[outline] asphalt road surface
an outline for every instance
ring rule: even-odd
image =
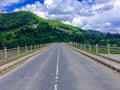
[[[36,56],[31,58],[31,61],[27,62],[27,63],[22,65],[5,75],[0,77],[0,90],[120,90],[120,76],[117,75],[106,67],[103,67],[105,66],[99,64],[85,56],[84,56],[61,44],[57,44],[42,53]]]

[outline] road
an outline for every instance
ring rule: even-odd
[[[0,78],[0,90],[120,90],[120,76],[117,75],[106,67],[97,63],[89,58],[80,54],[77,52],[61,44],[57,44],[42,53],[39,54],[34,57],[31,58],[30,61],[22,65],[5,75],[1,77]]]

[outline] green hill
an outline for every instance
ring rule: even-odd
[[[99,33],[94,33],[94,31],[86,31],[80,28],[71,26],[72,25],[65,24],[59,21],[55,20],[49,20],[41,18],[34,14],[30,12],[24,11],[19,11],[21,12],[5,13],[0,13],[0,49],[6,46],[9,48],[20,46],[39,44],[43,43],[58,42],[68,42],[70,41],[84,43],[90,43],[95,45],[97,43],[102,45],[113,44],[117,46],[120,46],[120,34],[113,34],[107,33],[109,34]]]
[[[71,26],[72,25],[63,24],[62,22],[55,20],[48,20],[41,18],[34,14],[30,12],[24,11],[19,11],[21,12],[5,13],[0,13],[0,48],[3,48],[4,46],[11,47],[16,47],[18,45],[22,46],[26,45],[35,44],[45,43],[54,42],[61,42],[72,41],[70,40],[74,41],[74,34],[77,33],[81,34],[85,32],[85,31],[79,28]],[[60,30],[58,29],[56,28],[60,28]]]
[[[55,20],[48,20],[41,18],[30,12],[24,11],[19,11],[21,12],[7,13],[1,13],[0,16],[0,32],[8,31],[24,27],[27,27],[33,24],[37,24],[46,23],[50,25],[50,26],[54,28],[56,27],[60,27],[65,29],[69,29],[73,31],[83,31],[82,29],[75,27],[74,27],[70,25],[64,24],[59,21]]]

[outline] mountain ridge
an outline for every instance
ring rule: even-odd
[[[61,28],[69,29],[75,31],[83,31],[83,29],[76,27],[66,24],[65,24],[60,21],[56,20],[52,20],[40,18],[40,17],[36,15],[31,12],[25,11],[18,11],[20,12],[6,13],[0,13],[0,31],[2,30],[6,31],[7,30],[11,30],[22,27],[26,27],[26,25],[29,26],[33,24],[36,24],[40,22],[48,23],[50,26],[54,28],[59,26]]]
[[[53,20],[44,19],[39,17],[31,12],[25,11],[18,11],[20,12],[6,13],[0,13],[0,47],[8,46],[9,47],[15,47],[19,45],[21,46],[33,44],[47,43],[54,42],[63,42],[74,41],[74,34],[78,32],[80,34],[84,33],[84,30],[80,28],[76,27],[66,24],[62,23],[61,21]],[[55,27],[63,28],[63,29],[71,31],[72,35],[68,33],[59,30]]]
[[[101,45],[113,44],[115,46],[120,46],[120,35],[118,34],[109,34],[111,33],[106,34],[96,31],[92,30],[94,31],[87,30],[89,31],[83,29],[66,24],[62,23],[61,21],[55,20],[50,20],[41,18],[31,12],[25,11],[19,11],[21,12],[5,13],[0,13],[0,48],[2,48],[2,50],[5,46],[8,48],[16,47],[19,46],[32,45],[44,43],[59,42],[71,42],[69,41],[75,42],[86,43],[86,44],[90,43],[95,45],[97,43]]]

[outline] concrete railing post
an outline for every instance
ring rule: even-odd
[[[75,48],[77,48],[77,43],[75,43]]]
[[[86,45],[84,43],[84,52],[86,49]]]
[[[27,45],[25,46],[26,52],[26,54],[28,50],[27,49]]]
[[[34,50],[36,50],[36,46],[34,44]]]
[[[110,44],[108,44],[108,56],[110,53]]]
[[[79,48],[79,43],[77,43],[77,48]]]
[[[39,50],[41,48],[39,43]]]
[[[41,47],[42,49],[42,45],[41,43]]]
[[[40,48],[38,43],[38,50]]]
[[[89,42],[89,52],[91,52],[91,46]]]
[[[96,54],[98,54],[98,44],[96,44]]]
[[[20,55],[20,50],[19,46],[17,46],[18,56]]]
[[[41,44],[39,45],[40,47],[41,49]]]
[[[82,49],[82,42],[81,44],[81,51]]]
[[[80,50],[80,43],[78,43],[78,47]]]
[[[36,51],[36,45],[34,46],[35,48]]]
[[[41,45],[40,43],[40,47],[41,49]]]
[[[7,56],[7,49],[8,48],[4,47],[5,57],[5,59],[9,58]]]
[[[37,44],[37,51],[39,48],[39,44]]]
[[[32,44],[31,46],[31,53],[32,51]]]

